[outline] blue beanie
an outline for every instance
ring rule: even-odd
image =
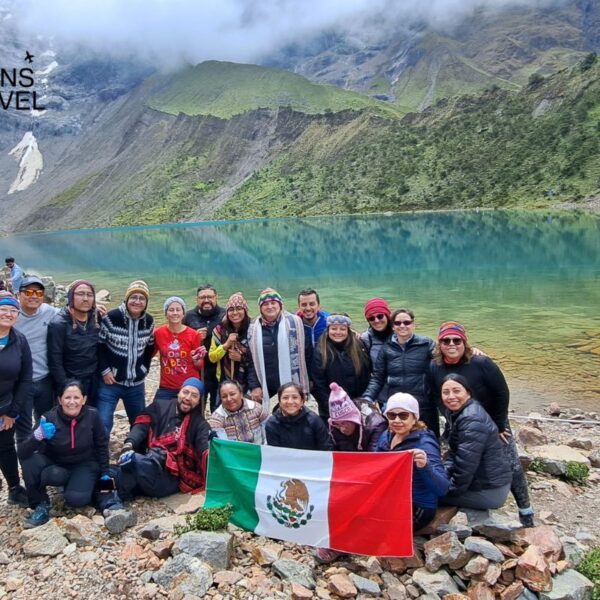
[[[0,305],[7,306],[11,306],[19,310],[20,309],[20,305],[17,299],[13,296],[7,293],[7,294],[0,297]]]
[[[199,392],[202,397],[205,392],[205,387],[202,381],[195,377],[190,377],[184,381],[181,387],[191,386],[196,388]]]

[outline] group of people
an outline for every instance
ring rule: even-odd
[[[484,509],[501,507],[512,489],[523,526],[533,526],[533,514],[526,482],[508,420],[509,389],[500,369],[487,355],[470,346],[465,328],[454,320],[440,325],[436,341],[415,333],[415,314],[405,307],[392,311],[384,298],[372,298],[363,306],[368,328],[359,336],[348,314],[324,312],[315,289],[301,290],[294,313],[286,310],[280,293],[268,287],[258,296],[258,316],[252,320],[247,300],[237,291],[220,307],[216,288],[205,284],[197,289],[196,306],[188,310],[184,299],[173,295],[163,303],[165,324],[157,328],[148,310],[149,288],[143,280],[131,282],[120,305],[109,311],[97,304],[93,283],[79,279],[69,286],[66,307],[60,310],[44,303],[45,286],[40,278],[24,276],[16,296],[0,290],[0,467],[9,487],[8,502],[34,508],[25,525],[37,526],[50,518],[46,486],[63,486],[65,501],[76,507],[95,501],[108,516],[122,513],[122,501],[139,494],[160,497],[179,491],[194,493],[203,489],[209,440],[212,435],[239,441],[312,450],[369,451],[410,451],[413,455],[413,518],[415,531],[431,521],[439,504]],[[108,464],[108,445],[117,401],[122,400],[131,426],[116,466]],[[144,382],[154,355],[158,355],[160,382],[152,402],[146,407]],[[322,548],[317,558],[330,561],[336,554]],[[15,436],[26,488],[20,484]],[[318,414],[306,406],[310,393],[316,401]],[[440,435],[440,408],[445,416],[445,431]],[[440,450],[440,439],[448,444],[443,458]]]

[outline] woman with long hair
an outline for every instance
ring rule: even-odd
[[[227,302],[225,315],[222,320],[213,331],[209,354],[209,360],[217,365],[217,381],[237,381],[246,392],[247,388],[247,359],[248,345],[247,338],[250,321],[248,306],[247,302],[241,292],[236,292],[230,296]]]
[[[448,321],[440,326],[436,345],[430,367],[433,388],[438,395],[445,377],[452,373],[463,376],[473,391],[473,395],[489,415],[497,427],[502,450],[512,469],[512,478],[511,491],[517,503],[521,523],[526,527],[534,527],[534,512],[530,500],[527,479],[521,464],[517,447],[511,431],[508,416],[508,411],[510,396],[509,388],[502,372],[496,363],[488,356],[474,354],[469,342],[465,327],[456,321]]]
[[[315,353],[313,375],[314,387],[313,392],[319,407],[319,415],[326,421],[329,416],[329,404],[330,384],[337,383],[352,398],[360,398],[368,385],[371,368],[370,356],[361,341],[351,328],[352,322],[347,314],[334,313],[327,316],[327,326],[326,330],[319,340]]]

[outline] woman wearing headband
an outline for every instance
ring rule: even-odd
[[[315,354],[313,377],[314,385],[313,393],[319,406],[319,415],[326,421],[329,416],[329,404],[330,384],[334,382],[344,389],[350,398],[360,398],[368,385],[371,368],[371,363],[368,352],[356,334],[351,328],[352,322],[347,314],[333,313],[327,317],[327,329],[318,342]]]

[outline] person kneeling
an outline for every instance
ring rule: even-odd
[[[117,488],[120,496],[126,499],[138,495],[154,497],[164,497],[180,491],[186,493],[197,493],[205,488],[205,471],[203,465],[203,455],[208,449],[210,427],[203,415],[201,402],[204,391],[204,385],[199,379],[192,377],[185,380],[176,398],[168,401],[153,401],[135,420],[131,430],[126,438],[118,463],[120,467],[117,477]]]
[[[49,520],[50,502],[46,490],[47,486],[63,487],[65,504],[72,507],[81,507],[91,503],[100,478],[109,479],[108,452],[108,436],[96,408],[87,406],[82,384],[75,379],[67,381],[59,400],[59,405],[44,414],[30,436],[20,444],[18,449],[30,504],[35,510],[25,521],[25,528],[40,526]],[[117,498],[111,508],[123,508]]]

